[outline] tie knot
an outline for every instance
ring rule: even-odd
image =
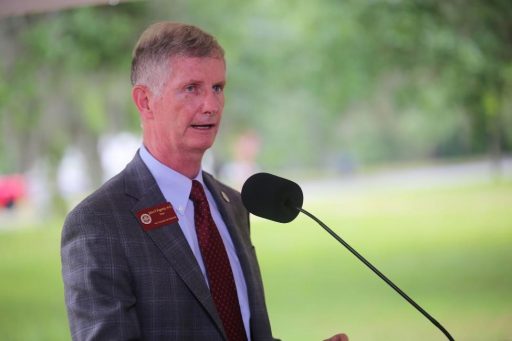
[[[207,202],[206,196],[203,187],[199,181],[193,179],[192,183],[192,187],[190,195],[190,199],[195,203],[198,203]]]

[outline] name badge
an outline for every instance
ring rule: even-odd
[[[169,202],[168,202],[152,207],[143,209],[135,213],[142,227],[145,231],[149,231],[160,227],[166,225],[174,223],[178,221],[178,217]]]

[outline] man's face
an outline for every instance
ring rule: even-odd
[[[154,99],[153,106],[153,119],[149,122],[145,122],[145,129],[149,129],[154,141],[157,141],[155,146],[157,153],[169,157],[185,157],[191,153],[202,153],[212,146],[218,130],[224,106],[224,91],[226,72],[224,59],[208,57],[190,57],[178,56],[171,59],[169,76],[162,88],[159,96]]]

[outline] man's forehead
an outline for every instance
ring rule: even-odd
[[[192,56],[180,55],[176,55],[169,58],[171,67],[175,65],[187,67],[185,66],[196,66],[200,64],[217,63],[217,62],[222,63],[225,67],[225,61],[223,57],[211,56],[198,57]]]
[[[223,58],[211,57],[199,57],[175,56],[170,58],[169,66],[170,70],[169,77],[179,82],[196,81],[204,81],[206,80],[216,82],[225,82],[226,74],[226,66]]]

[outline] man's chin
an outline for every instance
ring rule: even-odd
[[[197,153],[203,153],[205,152],[213,146],[213,141],[210,142],[198,143],[191,146],[190,150]]]

